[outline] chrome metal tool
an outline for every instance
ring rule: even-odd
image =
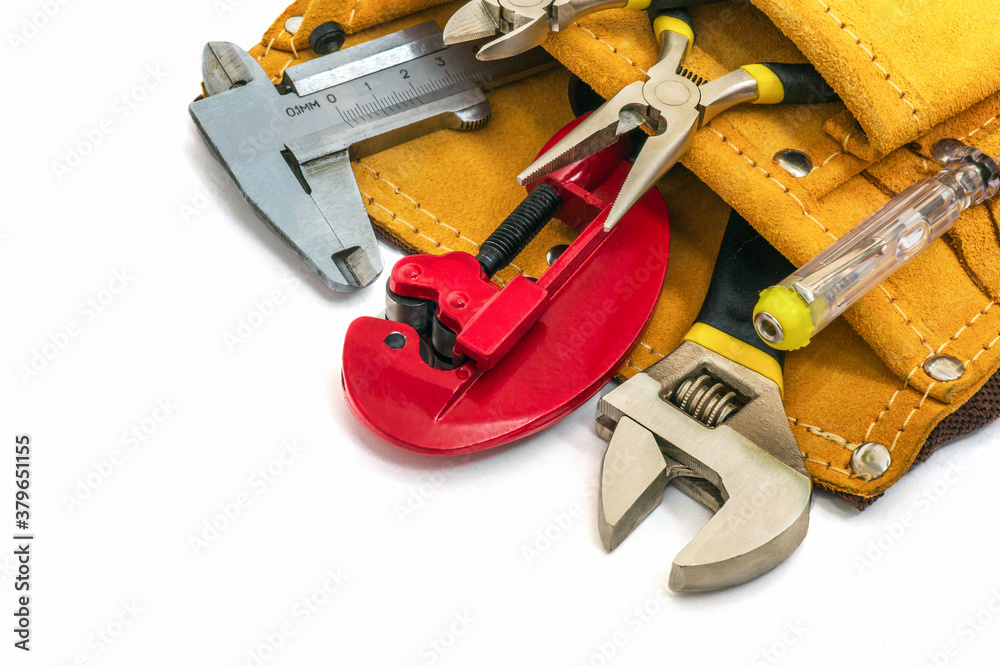
[[[481,48],[476,57],[484,61],[510,57],[524,52],[543,43],[550,32],[559,32],[567,29],[578,19],[595,12],[611,9],[641,10],[675,8],[714,2],[719,0],[472,0],[454,14],[444,30],[445,44],[453,44],[501,35]]]
[[[426,23],[288,68],[276,86],[253,57],[233,44],[218,41],[206,45],[203,61],[205,96],[191,104],[190,113],[214,154],[221,161],[257,215],[309,265],[332,290],[350,292],[371,284],[384,269],[377,240],[351,167],[352,161],[440,129],[472,130],[484,126],[492,113],[484,91],[552,66],[554,61],[539,50],[502,63],[479,63],[474,57],[476,44],[445,47],[440,29],[433,23]]]
[[[870,291],[951,228],[964,210],[994,197],[1000,190],[1000,170],[995,159],[955,139],[945,139],[933,145],[933,155],[944,168],[936,174],[913,184],[780,283],[763,291],[754,313],[755,328],[763,341],[777,349],[792,350],[807,346],[814,336]]]
[[[561,141],[540,157],[517,177],[520,184],[531,182],[596,152],[616,141],[621,134],[641,129],[649,136],[606,221],[605,230],[613,228],[636,202],[679,161],[689,148],[696,133],[720,113],[741,103],[770,104],[805,104],[837,101],[837,96],[810,64],[766,63],[747,65],[708,83],[680,66],[695,42],[690,18],[685,10],[664,10],[654,14],[653,29],[663,46],[658,62],[648,70],[647,80],[628,85]]]
[[[599,502],[599,530],[606,548],[613,551],[660,502],[669,483],[716,512],[706,525],[674,560],[668,584],[675,591],[710,590],[745,582],[765,573],[784,561],[806,536],[812,484],[782,405],[782,353],[763,344],[754,333],[750,315],[759,286],[786,272],[791,265],[740,217],[734,213],[727,228],[709,291],[696,323],[676,351],[606,395],[598,404],[597,432],[610,443],[603,464]]]

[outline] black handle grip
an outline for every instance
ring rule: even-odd
[[[728,222],[708,292],[697,321],[728,334],[766,353],[783,365],[784,353],[765,344],[756,333],[753,323],[753,312],[761,291],[778,283],[795,270],[794,266],[765,240],[751,225],[734,210]]]
[[[834,102],[839,100],[838,96],[811,64],[795,64],[773,63],[766,62],[761,64],[774,73],[781,82],[784,89],[784,97],[781,103],[790,104],[813,104]]]
[[[653,2],[647,11],[651,22],[655,23],[656,19],[662,17],[669,17],[681,20],[693,31],[693,24],[689,13],[686,8],[689,4],[693,4],[686,0],[682,3],[672,2]],[[659,39],[659,32],[657,36]]]

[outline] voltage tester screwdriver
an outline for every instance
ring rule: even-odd
[[[778,350],[794,350],[808,345],[812,338],[847,309],[952,227],[965,209],[993,198],[1000,188],[997,163],[979,150],[954,139],[944,139],[933,146],[933,157],[945,167],[939,173],[916,183],[898,195],[840,239],[777,285],[763,291],[754,312],[754,326],[762,340]]]

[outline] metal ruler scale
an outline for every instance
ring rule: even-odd
[[[435,23],[426,23],[287,69],[280,84],[273,85],[258,63],[244,51],[229,43],[207,44],[203,64],[206,96],[190,105],[191,116],[215,154],[225,166],[254,211],[333,289],[350,292],[375,281],[383,266],[376,239],[349,162],[439,129],[473,130],[485,125],[491,110],[483,92],[554,65],[542,51],[487,64],[475,59],[476,43],[446,47]]]

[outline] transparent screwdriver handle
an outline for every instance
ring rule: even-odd
[[[996,162],[978,150],[953,139],[946,139],[933,146],[934,157],[945,166],[940,172],[909,187],[774,288],[765,291],[755,313],[755,327],[766,343],[782,349],[794,349],[802,346],[868,292],[951,228],[963,211],[992,197],[1000,190],[1000,179]],[[808,309],[808,322],[801,304]]]

